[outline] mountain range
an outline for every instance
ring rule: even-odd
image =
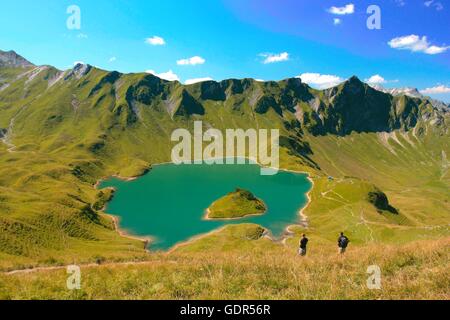
[[[321,91],[314,90],[297,78],[292,78],[277,82],[258,82],[252,79],[232,79],[219,82],[210,81],[184,86],[177,82],[169,82],[148,74],[122,74],[116,71],[110,72],[97,69],[89,65],[77,64],[73,69],[61,71],[49,66],[35,66],[14,52],[0,52],[0,65],[4,69],[15,69],[15,72],[3,74],[0,83],[0,88],[4,96],[11,96],[9,92],[14,90],[14,85],[25,81],[24,86],[27,97],[33,98],[31,103],[35,103],[46,98],[52,100],[54,91],[64,92],[68,90],[74,95],[72,106],[76,109],[77,101],[76,92],[93,85],[81,100],[99,104],[105,99],[115,100],[109,106],[116,115],[116,120],[127,126],[140,121],[144,107],[165,112],[172,118],[205,114],[205,104],[216,103],[240,112],[250,111],[259,114],[275,113],[295,127],[304,129],[313,134],[333,134],[344,135],[353,132],[374,132],[413,128],[420,119],[430,119],[438,123],[443,123],[443,116],[448,110],[442,102],[439,106],[439,111],[434,100],[424,97],[415,90],[375,90],[354,76],[337,87]],[[37,93],[32,92],[34,87],[39,88]]]

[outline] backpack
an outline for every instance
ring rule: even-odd
[[[305,249],[307,245],[308,241],[308,239],[306,238],[302,238],[300,242],[300,248]]]
[[[340,238],[340,245],[342,248],[346,248],[348,246],[349,240],[347,237],[344,236]]]

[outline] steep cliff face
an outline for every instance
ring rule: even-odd
[[[361,81],[356,77],[352,77],[347,81],[336,87],[323,91],[323,99],[316,98],[311,104],[312,111],[308,119],[314,119],[314,124],[311,128],[311,132],[323,135],[328,134],[346,135],[352,132],[380,132],[401,129],[407,130],[413,128],[417,123],[422,115],[427,112],[435,112],[434,108],[428,101],[403,95],[395,97],[390,95],[376,90]]]

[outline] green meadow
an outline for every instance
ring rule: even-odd
[[[267,209],[266,204],[255,196],[251,191],[238,188],[235,191],[231,192],[212,203],[208,209],[207,218],[214,219],[225,219],[242,218],[249,215],[259,215],[264,214]]]

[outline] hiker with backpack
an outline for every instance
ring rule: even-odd
[[[306,236],[307,235],[303,234],[301,239],[300,242],[299,254],[302,256],[306,256],[307,244],[309,240]]]
[[[338,240],[338,244],[339,252],[340,254],[344,254],[348,245],[350,241],[344,234],[345,233],[341,232],[339,237]]]

